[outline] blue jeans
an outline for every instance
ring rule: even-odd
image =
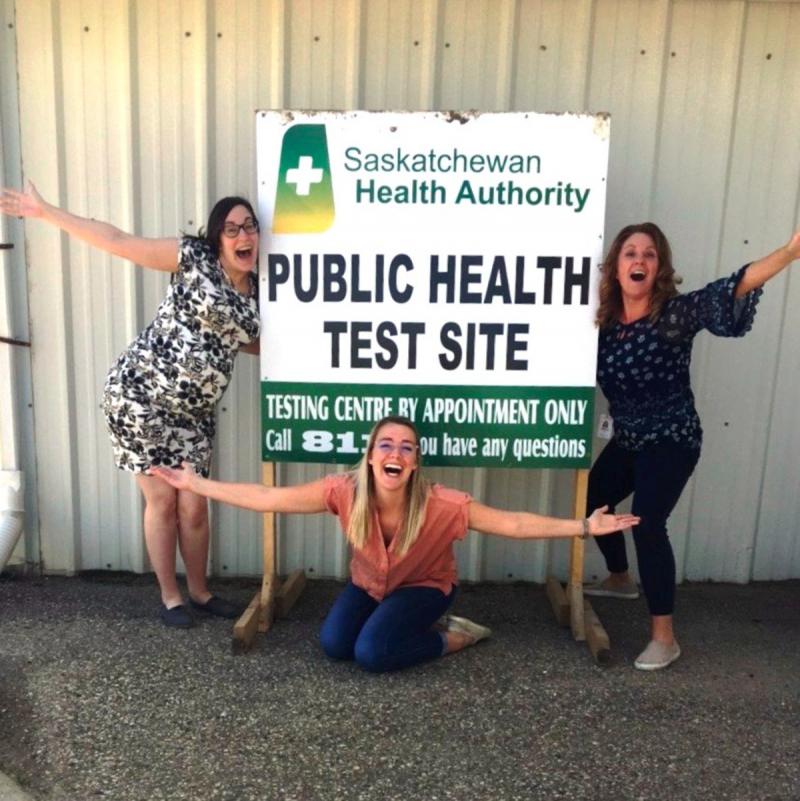
[[[455,595],[456,587],[447,595],[437,589],[428,587],[411,587],[399,588],[379,602],[349,581],[335,602],[322,627],[320,638],[324,653],[333,659],[354,660],[364,669],[371,672],[386,672],[400,669],[442,656],[444,651],[444,640],[441,634],[431,628],[450,606]]]
[[[611,513],[620,501],[633,492],[632,513],[641,517],[641,522],[632,529],[640,578],[651,615],[672,615],[674,607],[676,570],[674,556],[667,532],[667,521],[692,473],[699,458],[699,450],[689,450],[672,443],[660,443],[638,452],[626,451],[612,439],[603,450],[590,471],[588,486],[587,515],[596,508],[607,504]],[[620,573],[629,570],[623,534],[619,532],[594,539],[603,554],[610,572]]]

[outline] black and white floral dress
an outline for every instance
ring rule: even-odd
[[[179,266],[153,321],[120,356],[109,372],[104,389],[103,406],[118,468],[140,474],[153,464],[179,467],[184,460],[192,464],[204,476],[208,476],[215,428],[215,408],[230,380],[235,357],[241,345],[252,342],[260,334],[256,276],[250,275],[250,293],[241,295],[231,284],[206,240],[185,236],[179,242]]]

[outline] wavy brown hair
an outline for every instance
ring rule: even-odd
[[[404,519],[398,534],[396,549],[397,556],[405,554],[418,537],[424,519],[430,484],[421,474],[421,456],[419,448],[419,434],[413,422],[408,418],[401,416],[386,416],[376,423],[371,432],[366,450],[361,460],[352,473],[355,485],[355,493],[346,535],[349,542],[356,548],[363,548],[367,543],[374,514],[376,509],[374,479],[369,459],[378,437],[378,433],[387,424],[397,424],[406,427],[413,432],[417,449],[417,466],[410,478],[406,488],[406,507]]]
[[[624,244],[632,235],[639,233],[646,234],[653,240],[658,258],[658,269],[651,293],[649,318],[653,323],[658,319],[665,302],[678,294],[677,285],[683,280],[674,272],[671,249],[667,238],[658,226],[650,221],[626,226],[616,236],[602,265],[602,274],[599,292],[599,305],[595,321],[597,326],[602,329],[612,325],[621,319],[623,308],[622,294],[617,276],[617,269],[619,257]]]

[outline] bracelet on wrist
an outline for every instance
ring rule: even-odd
[[[582,531],[580,535],[580,539],[584,540],[588,539],[589,535],[589,522],[588,518],[584,518],[581,520],[582,526]]]

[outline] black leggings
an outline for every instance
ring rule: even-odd
[[[619,502],[633,492],[632,513],[641,517],[641,521],[633,530],[640,579],[651,615],[669,615],[673,613],[675,592],[675,560],[665,525],[698,461],[700,450],[690,450],[671,443],[662,443],[638,452],[627,451],[612,440],[606,446],[591,469],[588,485],[587,514],[606,503],[612,513]],[[628,571],[628,564],[623,533],[595,538],[610,572],[618,573]]]

